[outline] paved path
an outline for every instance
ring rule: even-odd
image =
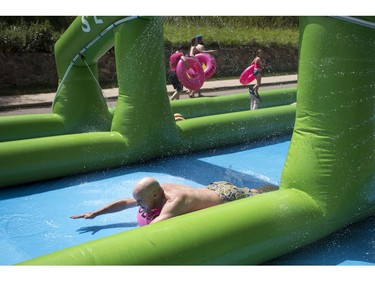
[[[37,107],[44,106],[49,106],[51,105],[55,95],[55,93],[40,93],[38,94],[23,95],[9,96],[0,96],[0,111],[6,111],[17,108]],[[238,79],[231,79],[229,80],[222,80],[208,81],[204,84],[202,88],[202,93],[207,92],[223,90],[238,89],[244,89],[248,87],[240,84]],[[293,83],[297,83],[297,74],[291,74],[293,75],[288,75],[268,77],[267,76],[262,78],[262,85],[280,85]],[[103,89],[103,94],[107,100],[116,99],[118,94],[118,88],[114,88],[110,89]],[[172,85],[167,85],[167,90],[169,94],[174,92]]]

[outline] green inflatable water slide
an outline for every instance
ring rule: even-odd
[[[300,17],[300,48],[297,95],[297,105],[280,105],[253,111],[242,111],[210,115],[209,110],[218,111],[215,103],[206,106],[209,115],[175,123],[166,91],[162,21],[160,17],[92,17],[76,19],[56,45],[55,52],[60,83],[53,106],[53,115],[11,117],[0,120],[0,128],[6,128],[0,147],[0,186],[7,187],[23,183],[94,170],[108,168],[152,158],[166,156],[280,134],[293,133],[291,142],[281,179],[280,190],[210,208],[65,249],[21,263],[31,265],[55,265],[214,264],[259,264],[292,251],[319,239],[349,224],[374,214],[375,210],[374,87],[375,83],[374,18],[330,17]],[[118,101],[113,114],[108,110],[97,81],[97,60],[114,45],[119,88]]]

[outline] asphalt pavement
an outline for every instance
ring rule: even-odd
[[[14,109],[37,107],[43,107],[52,105],[56,93],[36,93],[36,94],[5,96],[0,96],[0,111],[8,111]],[[230,90],[241,89],[245,89],[249,86],[240,84],[239,79],[230,79],[228,80],[218,80],[206,81],[201,89],[202,93],[208,92]],[[262,86],[293,84],[297,83],[297,73],[289,75],[262,77]],[[116,100],[118,93],[118,88],[112,88],[110,89],[103,89],[103,94],[106,100]],[[174,91],[172,85],[167,85],[167,90],[170,96]]]

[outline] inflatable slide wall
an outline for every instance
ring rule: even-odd
[[[163,49],[162,19],[157,17],[114,17],[106,18],[77,18],[56,45],[56,59],[60,82],[53,108],[53,114],[25,120],[14,118],[0,124],[11,132],[0,145],[1,170],[0,175],[1,186],[9,186],[32,181],[117,166],[146,159],[234,143],[244,139],[263,138],[293,131],[290,149],[284,166],[279,190],[217,206],[79,245],[21,263],[47,265],[57,264],[122,265],[141,264],[259,264],[292,251],[319,239],[347,225],[374,214],[375,210],[375,157],[374,140],[375,86],[374,18],[300,17],[300,54],[297,95],[297,106],[283,106],[194,118],[176,123],[166,94]],[[115,49],[119,89],[118,103],[111,118],[97,82],[97,60],[114,44]],[[43,128],[42,132],[36,131],[34,123]]]

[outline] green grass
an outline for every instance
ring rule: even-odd
[[[298,47],[298,17],[278,16],[258,17],[250,16],[167,16],[162,18],[164,19],[164,36],[166,46],[174,46],[182,44],[187,48],[190,44],[190,39],[197,34],[202,34],[207,47],[234,46],[244,46],[249,44],[263,46],[269,46],[286,45],[294,47]],[[52,52],[56,41],[70,24],[74,17],[39,17],[0,17],[0,52]]]
[[[164,25],[164,35],[166,42],[172,45],[189,45],[190,39],[191,38],[198,34],[202,34],[204,37],[204,41],[209,45],[213,44],[218,46],[222,45],[229,46],[242,46],[256,43],[263,46],[272,45],[270,46],[279,45],[289,45],[294,47],[298,47],[298,37],[299,35],[298,30],[284,29],[258,28],[246,28],[234,27],[222,28],[213,26],[201,27],[180,27],[168,25]]]
[[[264,46],[287,45],[297,47],[299,43],[298,18],[294,17],[213,17],[215,16],[201,17],[165,17],[164,24],[164,35],[166,44],[188,46],[191,38],[198,34],[202,34],[207,45],[213,45],[218,46],[222,45],[229,46],[242,46],[256,43]]]

